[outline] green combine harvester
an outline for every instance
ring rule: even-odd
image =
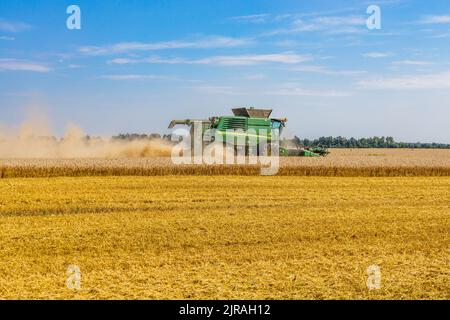
[[[271,109],[241,108],[232,109],[234,116],[227,116],[211,117],[207,120],[194,120],[190,119],[180,120],[172,120],[169,125],[169,129],[177,125],[186,125],[190,127],[190,133],[192,138],[194,133],[194,125],[200,125],[202,130],[203,142],[206,144],[213,143],[217,134],[221,134],[225,142],[227,134],[240,137],[245,136],[245,139],[240,139],[247,144],[250,136],[256,139],[257,143],[261,140],[266,140],[269,146],[273,135],[273,130],[278,129],[280,135],[287,121],[285,118],[280,119],[270,118],[272,111]],[[329,153],[326,148],[320,147],[288,146],[284,140],[280,140],[280,146],[279,150],[280,156],[297,156],[316,157],[325,156]],[[239,147],[246,147],[248,151],[248,145]]]

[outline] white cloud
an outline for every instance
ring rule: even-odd
[[[396,61],[392,62],[392,64],[397,65],[406,65],[421,66],[430,65],[434,63],[428,61],[414,60],[402,60],[400,61]]]
[[[312,58],[308,56],[305,56],[292,53],[280,53],[276,54],[266,54],[246,55],[224,56],[216,56],[197,60],[197,63],[204,64],[231,65],[252,65],[262,63],[273,63],[294,64],[311,60]]]
[[[419,23],[426,24],[449,24],[450,22],[450,15],[431,15],[423,17],[420,21],[419,19]]]
[[[111,64],[131,64],[139,62],[139,60],[126,58],[117,58],[110,60],[106,63]]]
[[[426,37],[428,38],[437,39],[446,38],[450,37],[450,32],[448,33],[440,33],[430,36]]]
[[[391,56],[393,54],[386,52],[367,52],[369,53],[364,53],[362,56],[366,58],[375,58],[373,59],[379,58],[383,58]]]
[[[224,95],[241,95],[250,94],[249,92],[245,92],[240,88],[238,88],[230,86],[190,86],[192,87],[187,87],[187,88],[196,90],[201,92],[204,94],[208,94],[219,95],[217,94]]]
[[[266,92],[267,94],[272,95],[296,96],[315,97],[344,97],[351,96],[351,93],[349,92],[334,90],[311,89],[305,88],[299,85],[295,84],[287,84],[276,90]]]
[[[15,33],[28,30],[32,28],[32,26],[26,23],[20,22],[9,21],[2,19],[0,19],[0,29],[1,31]]]
[[[270,16],[270,14],[262,13],[264,14],[255,14],[249,15],[235,16],[230,18],[230,20],[233,20],[241,22],[254,23],[262,23],[267,21],[267,20]]]
[[[139,60],[131,60],[130,64],[131,63],[145,63],[164,64],[193,64],[197,63],[197,60],[190,60],[183,58],[162,58],[158,56],[153,56],[148,58]]]
[[[81,65],[73,64],[69,64],[68,67],[70,69],[78,69],[84,67]]]
[[[326,75],[347,76],[355,76],[365,74],[367,73],[367,71],[359,70],[332,70],[322,66],[300,66],[292,69],[290,70],[309,73],[314,73]]]
[[[121,64],[144,63],[177,64],[193,64],[216,65],[229,66],[250,65],[254,65],[264,63],[271,63],[294,64],[307,61],[312,60],[311,56],[297,54],[289,52],[284,53],[268,54],[241,55],[215,56],[198,59],[170,58],[152,57],[141,59],[137,59],[119,58],[108,61],[109,64]]]
[[[194,40],[176,40],[170,41],[149,43],[135,42],[125,42],[102,46],[86,46],[79,48],[79,52],[88,55],[103,55],[123,53],[135,51],[152,51],[170,49],[181,49],[190,48],[203,49],[214,48],[235,47],[247,45],[253,43],[253,40],[249,39],[225,37],[219,36],[211,36],[200,39]]]
[[[117,81],[143,80],[176,80],[175,78],[163,76],[152,75],[132,74],[123,74],[119,75],[104,75],[99,78],[110,80]]]
[[[200,91],[206,94],[237,95],[246,95],[259,96],[264,95],[287,96],[321,97],[346,97],[351,95],[351,93],[342,91],[304,88],[300,85],[295,83],[285,83],[272,90],[257,91],[247,90],[241,87],[231,86],[212,85],[192,86],[188,88]]]
[[[244,79],[249,80],[259,80],[266,79],[266,75],[265,75],[261,73],[257,73],[253,74],[247,74],[243,76]]]
[[[299,19],[294,21],[290,27],[277,29],[267,32],[263,33],[263,36],[272,36],[277,35],[292,34],[296,34],[305,32],[309,32],[316,31],[320,30],[319,26],[315,24],[311,23],[304,22],[304,21]]]
[[[360,16],[337,16],[333,17],[319,17],[314,19],[313,22],[320,25],[325,26],[350,26],[348,25],[357,26],[366,25],[366,19]]]
[[[275,45],[283,47],[292,47],[299,46],[303,43],[301,41],[289,39],[283,39],[285,40],[275,41],[274,43]]]
[[[348,16],[324,16],[306,20],[302,19],[297,19],[293,21],[290,27],[271,31],[263,34],[267,36],[285,34],[294,34],[318,31],[333,34],[360,33],[365,31],[366,19],[361,16],[352,15]]]
[[[325,33],[332,35],[347,34],[360,34],[365,32],[367,31],[363,28],[361,28],[350,26],[343,26],[345,27],[331,28],[330,29],[325,31]]]
[[[15,39],[14,37],[4,36],[0,36],[0,40],[9,41],[14,41]]]
[[[35,62],[28,61],[15,59],[0,59],[0,71],[25,71],[38,72],[43,73],[51,71],[52,70],[48,67],[42,64]]]
[[[365,80],[358,83],[360,87],[365,89],[386,90],[408,90],[415,89],[413,90],[422,89],[446,89],[450,88],[450,71],[440,73],[432,74],[420,74],[386,78],[381,77],[373,79]]]

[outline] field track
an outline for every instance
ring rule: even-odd
[[[18,178],[0,179],[0,298],[66,298],[185,299],[189,298],[228,299],[350,299],[418,299],[423,298],[450,299],[449,281],[450,177],[308,177],[166,176],[162,177],[102,177]],[[68,289],[65,285],[67,266],[78,265],[82,273],[80,290]],[[368,291],[366,270],[371,264],[381,267],[381,289]]]

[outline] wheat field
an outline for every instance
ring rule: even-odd
[[[0,178],[0,299],[137,299],[450,299],[449,275],[450,177],[318,177],[284,176],[236,176],[116,176],[94,177]],[[375,290],[368,290],[366,269],[372,265],[380,266],[382,286]],[[68,265],[76,265],[82,274],[79,288],[66,287]]]
[[[277,175],[284,176],[372,176],[376,177],[403,176],[450,176],[450,149],[332,149],[329,156],[322,158],[294,157],[279,157],[279,169]],[[61,159],[57,158],[47,159],[43,158],[25,159],[0,159],[0,178],[27,177],[92,176],[131,176],[188,175],[261,175],[261,169],[260,165],[174,165],[169,157],[125,157],[121,158],[75,158]]]

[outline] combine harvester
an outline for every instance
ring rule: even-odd
[[[233,111],[234,116],[227,116],[211,117],[207,120],[194,120],[190,119],[180,120],[172,120],[169,125],[170,129],[177,125],[186,125],[190,127],[190,133],[192,138],[194,135],[194,125],[200,125],[204,144],[213,143],[216,135],[219,134],[223,136],[223,141],[226,141],[226,135],[231,134],[235,136],[245,136],[246,145],[244,146],[248,151],[248,144],[249,136],[256,134],[257,141],[262,140],[266,140],[269,146],[273,135],[273,130],[278,129],[280,135],[288,119],[284,118],[282,119],[270,118],[272,111],[271,109],[241,108],[236,108],[231,111]],[[325,156],[329,153],[327,149],[322,147],[289,146],[281,139],[279,151],[281,156],[297,156],[316,157]]]

